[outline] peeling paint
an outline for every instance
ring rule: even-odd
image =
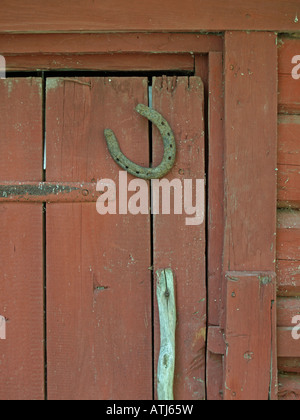
[[[46,88],[47,92],[53,89],[55,89],[59,86],[60,86],[62,80],[59,78],[49,78],[47,79]]]

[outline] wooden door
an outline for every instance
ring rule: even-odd
[[[0,231],[1,243],[0,260],[1,270],[0,293],[0,315],[6,319],[6,329],[5,340],[0,340],[0,399],[44,399],[44,394],[43,295],[43,206],[39,203],[0,203]],[[0,87],[0,181],[31,181],[38,182],[42,181],[42,152],[43,146],[42,119],[42,80],[38,78],[15,79],[1,80]],[[5,195],[2,187],[1,196]]]
[[[184,203],[182,214],[176,214],[172,206],[169,214],[152,214],[151,209],[151,187],[149,182],[149,213],[133,215],[123,206],[114,214],[99,215],[96,210],[95,186],[99,179],[111,179],[122,191],[134,177],[128,176],[127,185],[119,185],[120,169],[109,155],[103,134],[104,128],[112,128],[118,137],[124,154],[142,166],[157,165],[162,157],[162,143],[158,130],[133,110],[138,103],[148,104],[152,98],[153,107],[165,117],[174,131],[178,151],[175,165],[167,177],[168,181],[178,180],[184,187],[184,180],[203,180],[205,176],[204,153],[204,98],[202,80],[197,77],[96,77],[74,78],[47,78],[44,85],[41,79],[10,79],[1,83],[2,111],[10,106],[12,111],[7,119],[1,111],[0,120],[2,129],[0,176],[6,187],[1,205],[1,262],[3,269],[0,300],[0,312],[7,320],[7,340],[0,341],[0,397],[4,399],[129,399],[138,400],[155,398],[155,373],[159,350],[159,325],[156,298],[156,273],[158,269],[171,268],[175,276],[177,309],[175,399],[205,399],[206,304],[205,223],[188,226]],[[23,193],[18,195],[14,186],[22,183]],[[47,160],[43,164],[43,150]],[[171,188],[171,202],[175,193]]]

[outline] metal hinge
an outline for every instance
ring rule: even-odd
[[[96,202],[101,193],[96,191],[96,183],[63,182],[2,182],[0,185],[0,202],[44,202],[48,203],[69,202]]]

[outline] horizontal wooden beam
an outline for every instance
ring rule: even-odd
[[[5,56],[7,71],[63,70],[67,69],[72,70],[101,71],[183,71],[194,72],[195,63],[194,55],[189,53],[184,54],[115,54],[86,54],[82,55],[78,54],[62,55],[55,54],[13,55]]]
[[[300,128],[300,115],[279,115],[278,124],[278,208],[291,208],[300,209],[300,154],[299,150]],[[300,39],[299,41],[299,52],[300,50]],[[298,83],[300,87],[300,79]]]
[[[278,208],[289,208],[300,209],[300,166],[288,165],[278,165]]]
[[[295,325],[291,325],[290,327],[281,327],[277,329],[278,354],[278,357],[280,357],[299,358],[299,340],[295,340],[293,337],[293,331],[295,327]]]
[[[0,50],[2,55],[17,54],[67,54],[83,54],[138,53],[174,53],[178,54],[183,53],[207,53],[213,51],[223,51],[223,37],[218,35],[211,35],[187,33],[123,33],[110,33],[68,34],[52,33],[50,34],[21,34],[4,34],[0,35]]]
[[[277,261],[277,290],[278,296],[300,296],[300,261]]]
[[[277,347],[278,357],[283,358],[299,358],[299,340],[295,340],[292,335],[293,330],[296,325],[292,325],[289,327],[278,327],[276,331],[277,331]],[[224,341],[224,331],[219,328],[221,327],[209,327],[208,332],[208,352],[217,355],[226,355],[227,350],[226,350],[228,343]],[[237,340],[242,339],[245,341],[245,345],[246,346],[250,344],[246,341],[248,339],[248,335],[244,335],[241,337],[233,337]],[[245,351],[238,360],[242,364],[245,359],[247,361],[247,355]],[[241,348],[237,349],[240,353]],[[246,357],[243,361],[244,355]],[[232,368],[235,367],[233,363]]]
[[[280,260],[298,261],[300,266],[300,212],[291,210],[279,210],[278,213],[278,220],[277,243],[277,259]]]
[[[282,357],[278,359],[278,368],[279,372],[283,372],[294,373],[300,374],[300,358],[296,357],[297,358],[292,358]]]
[[[299,6],[299,0],[232,0],[228,2],[221,0],[162,0],[150,0],[146,1],[134,0],[88,0],[81,2],[74,0],[53,0],[49,2],[42,2],[38,0],[2,0],[0,8],[0,27],[2,33],[13,32],[53,32],[112,31],[204,31],[247,30],[300,31]]]
[[[283,165],[291,165],[300,166],[300,115],[279,115],[278,122],[278,164]],[[299,44],[299,52],[300,50],[300,42]],[[298,82],[300,86],[300,79]]]
[[[293,325],[292,322],[293,318],[297,316],[300,316],[300,301],[299,297],[279,297],[277,300],[277,325],[280,327],[290,327]],[[300,348],[299,350],[299,358],[300,356]],[[300,320],[299,323],[300,325]]]

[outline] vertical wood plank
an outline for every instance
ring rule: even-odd
[[[227,276],[227,288],[226,337],[226,373],[224,391],[224,399],[229,400],[269,400],[274,384],[274,375],[273,363],[275,359],[273,353],[274,330],[276,331],[275,315],[276,310],[275,301],[275,275],[270,277],[268,273],[258,273],[257,275],[231,272]]]
[[[225,138],[226,148],[225,153],[226,161],[225,166],[226,217],[225,256],[226,270],[241,271],[266,271],[273,270],[276,244],[276,204],[273,199],[276,195],[277,141],[277,60],[276,35],[267,33],[235,33],[227,32],[225,43],[226,48],[225,63],[225,113],[226,119]]]
[[[43,148],[42,135],[42,80],[38,78],[14,78],[12,79],[0,80],[0,121],[1,125],[0,136],[0,179],[4,181],[41,181],[43,168],[42,163],[42,152]]]
[[[186,214],[174,214],[174,206],[171,205],[171,215],[159,213],[153,216],[153,231],[154,265],[155,271],[160,269],[171,268],[174,274],[176,286],[176,306],[178,320],[176,334],[176,353],[174,395],[175,400],[188,399],[196,400],[205,398],[205,354],[206,332],[206,299],[205,236],[205,222],[198,226],[186,226],[185,222]],[[177,145],[177,156],[174,168],[165,179],[170,181],[177,179],[183,183],[187,178],[193,180],[195,186],[196,179],[204,179],[204,151],[203,84],[199,77],[176,77],[153,78],[153,107],[167,119],[174,133]],[[156,128],[153,128],[153,165],[156,166],[161,160],[163,154],[161,138]],[[159,327],[157,303],[155,309],[155,355],[156,367],[159,353]],[[172,191],[171,196],[171,204],[175,197]],[[195,187],[193,190],[195,201]]]
[[[276,324],[269,314],[272,294],[270,288],[275,288],[274,282],[269,283],[266,302],[264,292],[258,293],[259,283],[256,273],[267,272],[270,279],[275,271],[276,233],[276,203],[277,131],[277,51],[275,34],[261,33],[227,32],[225,38],[225,117],[226,121],[225,136],[225,188],[226,202],[225,207],[226,223],[225,230],[224,269],[229,271],[228,276],[234,278],[229,272],[242,272],[238,278],[239,292],[245,301],[240,313],[234,313],[234,301],[231,297],[231,281],[227,282],[227,299],[225,337],[228,343],[235,333],[234,328],[244,321],[245,329],[257,308],[261,309],[260,319],[267,321],[264,325],[268,339],[262,333],[259,322],[251,325],[251,338],[253,346],[250,350],[255,356],[255,363],[250,363],[245,378],[242,364],[238,362],[233,370],[231,360],[242,360],[243,336],[236,330],[236,336],[225,356],[224,393],[226,399],[239,398],[243,395],[248,399],[276,398]],[[248,304],[247,290],[253,299],[252,305]],[[268,359],[260,349],[264,347],[269,355]],[[231,385],[234,381],[237,392]]]
[[[208,239],[207,253],[208,277],[208,326],[217,326],[221,324],[221,313],[224,306],[224,302],[222,298],[223,286],[223,268],[224,218],[224,115],[223,73],[223,53],[209,53],[209,133],[208,156]],[[207,350],[207,400],[222,399],[223,368],[222,356],[211,353],[209,347]]]
[[[126,399],[152,399],[152,350],[150,250],[150,220],[148,215],[119,214],[99,216],[95,204],[53,204],[47,206],[47,285],[48,383],[49,399]],[[107,178],[115,181],[119,192],[119,168],[114,162],[108,152],[103,132],[105,128],[113,129],[125,154],[139,164],[149,166],[148,122],[135,113],[134,108],[139,103],[147,103],[148,80],[144,78],[82,78],[73,80],[59,79],[50,79],[47,86],[47,148],[49,158],[47,164],[47,181],[89,181]]]
[[[42,400],[44,396],[44,346],[43,321],[44,317],[43,304],[43,217],[42,204],[0,204],[0,260],[1,270],[0,293],[0,314],[6,318],[6,340],[0,340],[0,400]],[[42,122],[42,79],[27,78],[29,79],[8,79],[0,81],[0,179],[4,181],[42,181],[42,149],[43,145]]]
[[[219,325],[222,300],[222,275],[224,218],[224,105],[222,76],[223,72],[223,53],[209,53],[209,141],[208,176],[208,277],[208,285],[209,325]]]

